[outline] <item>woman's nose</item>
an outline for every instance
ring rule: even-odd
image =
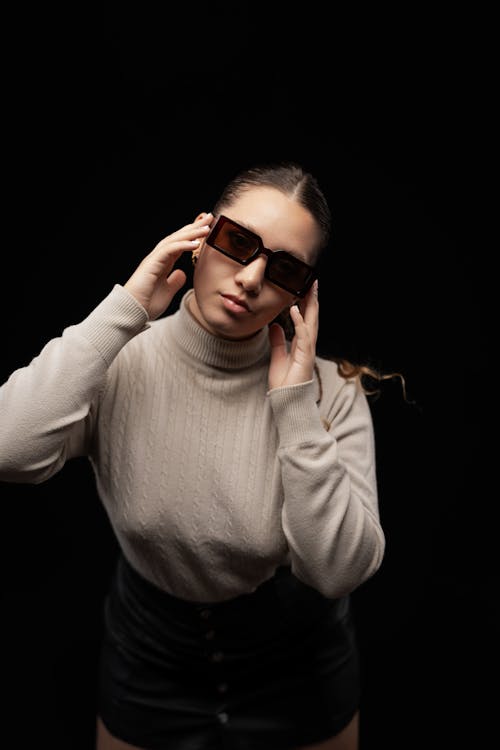
[[[264,281],[264,276],[267,259],[263,254],[256,258],[256,259],[246,266],[241,266],[235,276],[236,283],[242,286],[248,293],[256,294],[260,292]]]

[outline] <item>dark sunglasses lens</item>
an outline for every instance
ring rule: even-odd
[[[258,248],[258,242],[251,234],[247,234],[244,230],[226,221],[217,234],[216,241],[217,245],[225,251],[229,255],[239,260],[243,261],[249,258],[255,253]]]
[[[267,275],[270,281],[274,282],[295,293],[299,293],[303,290],[306,290],[312,279],[312,270],[293,257],[285,253],[277,252],[269,259],[267,269]]]
[[[207,243],[213,246],[235,260],[244,264],[248,261],[251,261],[262,248],[257,237],[243,228],[222,216],[214,229],[207,239]],[[267,279],[293,294],[303,295],[311,285],[314,277],[314,272],[309,266],[283,250],[268,255],[265,275]]]

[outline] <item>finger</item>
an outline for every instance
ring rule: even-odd
[[[150,253],[152,255],[159,255],[165,258],[165,253],[174,254],[181,246],[177,243],[196,242],[199,244],[210,233],[210,225],[213,219],[212,214],[205,214],[194,222],[183,227],[160,240]],[[182,245],[182,251],[192,249],[189,245]]]
[[[182,227],[169,235],[167,239],[177,240],[184,239],[192,239],[205,236],[209,233],[213,219],[213,215],[210,213],[206,213],[195,221]]]
[[[186,276],[185,272],[181,269],[176,269],[168,276],[167,280],[168,291],[172,294],[172,298],[182,287],[186,281]]]
[[[313,323],[317,321],[319,309],[318,290],[318,283],[317,279],[313,284],[300,304],[299,308],[305,320],[306,324]]]
[[[319,307],[317,282],[315,282],[304,299],[302,306],[301,313],[305,324],[311,338],[315,343],[318,334],[319,320]]]
[[[295,304],[290,307],[289,311],[291,319],[297,332],[297,328],[305,325],[304,318],[298,304]]]
[[[175,269],[163,283],[163,288],[160,295],[161,299],[161,307],[167,308],[170,304],[173,298],[186,282],[186,273],[180,269]]]
[[[269,326],[269,339],[271,348],[268,378],[269,387],[272,388],[281,384],[286,374],[288,354],[285,335],[283,329],[279,324],[274,323]]]
[[[175,269],[167,278],[158,280],[156,284],[156,288],[152,302],[149,306],[149,314],[151,319],[154,319],[163,313],[169,306],[174,297],[184,284],[187,278],[185,272],[180,269]]]
[[[201,243],[199,239],[187,239],[174,241],[169,238],[164,238],[153,250],[148,257],[157,262],[168,272],[176,260],[185,252],[190,252],[199,247]]]
[[[295,331],[295,335],[292,342],[291,353],[293,357],[297,356],[299,351],[305,354],[314,349],[315,345],[315,331],[311,329],[311,324],[307,325],[297,305],[293,305],[290,309],[290,316],[294,325]]]
[[[286,340],[284,331],[282,327],[276,323],[272,323],[269,328],[269,338],[270,344],[275,356],[280,357],[287,354],[286,345]]]

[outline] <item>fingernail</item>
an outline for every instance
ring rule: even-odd
[[[191,240],[191,244],[195,245],[199,245],[200,243],[200,241],[198,240]]]

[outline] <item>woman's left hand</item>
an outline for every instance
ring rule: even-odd
[[[290,309],[290,315],[295,329],[295,333],[289,351],[284,332],[281,326],[275,323],[270,326],[269,333],[271,348],[271,358],[269,370],[269,389],[285,386],[294,385],[310,381],[313,377],[319,316],[318,289],[317,280],[311,288],[299,305],[293,305]]]

